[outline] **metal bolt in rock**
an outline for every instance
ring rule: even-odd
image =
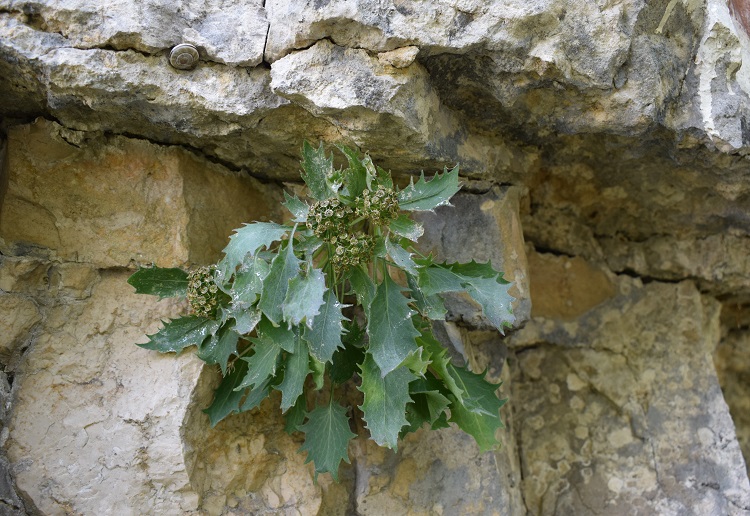
[[[197,49],[193,45],[187,44],[177,44],[171,51],[169,57],[169,62],[174,68],[184,70],[191,70],[197,66],[199,59],[199,54]]]

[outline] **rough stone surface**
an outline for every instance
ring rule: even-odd
[[[280,198],[277,193],[253,180],[200,160],[180,149],[159,147],[147,142],[117,137],[105,144],[105,136],[88,140],[86,135],[68,131],[54,123],[39,121],[34,124],[19,127],[10,131],[7,176],[8,185],[0,211],[0,235],[9,249],[28,245],[49,249],[60,259],[104,266],[127,266],[133,261],[141,264],[154,263],[163,267],[215,261],[226,244],[228,236],[238,221],[268,220],[274,213],[274,202]],[[81,270],[70,265],[60,268],[62,283],[72,291],[80,291]],[[214,200],[205,194],[212,191],[223,198]]]
[[[746,514],[750,509],[750,488],[731,416],[722,395],[711,357],[720,333],[718,302],[703,298],[691,282],[643,285],[625,277],[619,281],[617,296],[591,309],[572,323],[560,318],[539,318],[511,338],[518,365],[513,379],[514,419],[523,470],[525,503],[530,514],[633,514],[633,510],[659,514]]]
[[[143,340],[144,330],[155,330],[159,324],[158,317],[175,316],[181,308],[173,302],[145,299],[135,294],[126,282],[128,272],[104,273],[87,300],[52,307],[47,314],[44,333],[36,340],[16,378],[16,397],[6,445],[19,490],[44,514],[71,512],[106,514],[181,514],[197,508],[200,499],[191,489],[183,457],[179,428],[189,404],[201,363],[187,353],[180,357],[156,356],[132,344]]]
[[[719,379],[726,402],[732,414],[736,427],[738,440],[750,473],[750,339],[746,329],[737,330],[737,326],[732,325],[717,347],[714,357]]]
[[[748,278],[750,107],[750,15],[745,0],[493,1],[196,1],[0,0],[0,392],[4,421],[0,440],[11,453],[7,478],[0,453],[0,511],[153,513],[416,514],[422,513],[531,514],[749,514],[747,479],[729,414],[748,456],[746,368],[750,297]],[[506,452],[482,455],[456,430],[410,436],[396,454],[354,445],[354,465],[342,469],[342,484],[314,483],[295,436],[285,436],[273,405],[210,430],[203,413],[214,377],[183,356],[176,361],[131,347],[147,325],[176,307],[133,300],[121,282],[133,262],[172,265],[213,262],[232,228],[254,219],[277,220],[278,187],[266,180],[297,181],[301,140],[354,144],[401,179],[459,164],[468,185],[453,208],[426,215],[425,244],[449,259],[490,259],[517,283],[519,327],[506,342],[467,327],[484,324],[473,306],[456,304],[454,322],[441,327],[459,358],[499,375],[508,341],[515,345],[505,369]],[[191,72],[169,67],[167,53],[177,42],[197,45],[202,60]],[[715,359],[728,410],[717,387],[710,355],[719,339]],[[125,433],[116,453],[110,440],[114,428]],[[147,400],[140,406],[127,396],[134,393]],[[32,443],[50,443],[45,456]]]

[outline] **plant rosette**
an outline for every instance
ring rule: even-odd
[[[127,280],[139,293],[167,297],[187,297],[192,314],[169,321],[141,347],[165,353],[178,353],[193,345],[198,358],[219,368],[223,377],[211,405],[205,410],[213,427],[228,415],[253,410],[275,390],[280,391],[280,405],[288,432],[303,432],[305,439],[300,451],[305,451],[317,474],[327,472],[337,481],[341,461],[347,461],[353,417],[362,417],[370,438],[379,445],[394,449],[405,435],[426,426],[435,430],[453,423],[474,437],[483,452],[499,445],[495,432],[503,426],[498,412],[505,401],[496,396],[497,387],[482,375],[451,363],[447,351],[432,334],[432,320],[445,320],[446,311],[441,294],[464,291],[479,304],[486,318],[501,332],[514,321],[508,282],[488,263],[437,263],[432,256],[421,255],[414,246],[424,229],[407,214],[449,205],[451,197],[460,189],[458,167],[426,180],[423,174],[403,189],[394,186],[390,173],[344,146],[338,146],[349,166],[337,170],[322,144],[317,148],[303,143],[302,178],[310,191],[307,201],[285,193],[291,224],[252,222],[234,231],[219,263],[188,272],[175,268],[141,268]],[[361,394],[360,412],[341,404],[344,399],[342,384],[352,380]]]

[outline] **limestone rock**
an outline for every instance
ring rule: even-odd
[[[254,66],[262,61],[268,25],[261,1],[237,2],[208,1],[201,4],[199,9],[189,1],[166,3],[155,2],[112,4],[95,0],[72,2],[19,2],[4,0],[0,5],[3,12],[24,19],[26,23],[48,33],[58,33],[67,39],[73,47],[84,49],[109,48],[117,50],[133,49],[145,54],[159,54],[179,43],[192,43],[200,46],[206,59],[231,65]]]
[[[722,339],[714,355],[715,362],[719,380],[725,399],[733,418],[736,428],[738,441],[745,458],[746,465],[750,473],[750,381],[748,381],[748,375],[750,371],[750,338],[746,331],[738,330],[735,325]]]
[[[417,164],[441,168],[459,159],[466,169],[482,173],[489,159],[507,160],[508,149],[499,148],[493,150],[483,138],[462,133],[460,120],[443,107],[429,80],[429,75],[418,62],[402,68],[386,66],[363,49],[341,47],[323,39],[306,50],[292,53],[274,63],[271,69],[271,87],[276,94],[305,109],[316,117],[327,120],[363,150],[372,151],[374,157],[381,155],[386,157],[379,165],[389,168],[397,165],[401,170]],[[483,150],[486,156],[478,156],[477,149]],[[336,75],[330,73],[335,67]]]
[[[7,364],[10,357],[18,346],[30,339],[30,330],[41,321],[41,316],[37,307],[33,301],[27,297],[13,294],[0,294],[0,313],[4,314],[0,319],[0,363]]]
[[[192,491],[184,461],[179,430],[202,366],[200,362],[188,354],[178,357],[158,355],[133,345],[159,326],[159,317],[175,316],[182,307],[171,300],[159,301],[135,294],[126,282],[128,272],[105,273],[89,299],[55,307],[48,317],[46,331],[35,342],[15,380],[17,395],[9,425],[8,453],[19,489],[46,515],[68,511],[103,514],[185,514],[197,508],[198,496]]]
[[[532,316],[565,321],[572,321],[604,302],[614,297],[617,292],[610,273],[587,262],[579,257],[570,258],[534,252],[528,254],[531,300],[533,300]]]
[[[180,149],[165,149],[146,142],[119,137],[102,145],[103,139],[76,141],[57,124],[40,121],[35,124],[16,128],[9,135],[8,186],[0,213],[0,234],[9,248],[31,245],[51,249],[59,259],[84,262],[104,266],[126,266],[131,262],[169,266],[216,261],[233,229],[243,221],[266,220],[273,216],[278,193],[252,179],[232,173],[220,166],[205,162]],[[62,282],[75,290],[74,268],[62,266]],[[212,202],[205,197],[209,191],[222,202]]]
[[[619,284],[619,295],[601,304],[573,323],[550,319],[530,324],[513,337],[518,364],[513,381],[514,414],[524,479],[524,498],[530,514],[631,514],[635,507],[652,514],[745,514],[750,506],[750,489],[733,424],[718,383],[711,356],[719,337],[718,304],[705,301],[691,283],[641,285],[624,278]]]

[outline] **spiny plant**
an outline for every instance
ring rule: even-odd
[[[426,181],[424,174],[401,190],[395,186],[389,173],[345,146],[338,146],[349,166],[337,170],[322,144],[316,149],[303,143],[302,178],[310,191],[308,200],[284,194],[292,223],[252,222],[234,231],[219,263],[188,272],[177,268],[141,268],[127,280],[140,293],[166,297],[185,296],[193,314],[169,321],[141,347],[165,353],[179,352],[195,344],[197,357],[219,367],[223,378],[206,412],[213,426],[230,414],[249,411],[278,389],[287,432],[303,431],[306,440],[299,451],[306,451],[317,473],[329,472],[336,481],[341,460],[349,462],[347,447],[353,437],[352,418],[361,416],[373,442],[395,450],[401,437],[426,425],[433,429],[447,427],[450,421],[475,438],[482,451],[497,447],[496,431],[503,426],[498,412],[504,401],[495,396],[499,385],[486,381],[485,376],[452,364],[446,350],[432,333],[432,321],[445,319],[446,311],[441,294],[464,291],[480,305],[485,317],[501,331],[513,322],[508,282],[488,263],[438,263],[413,247],[424,228],[407,214],[443,207],[460,188],[457,167]],[[344,383],[352,380],[362,394],[359,408],[346,407]]]

